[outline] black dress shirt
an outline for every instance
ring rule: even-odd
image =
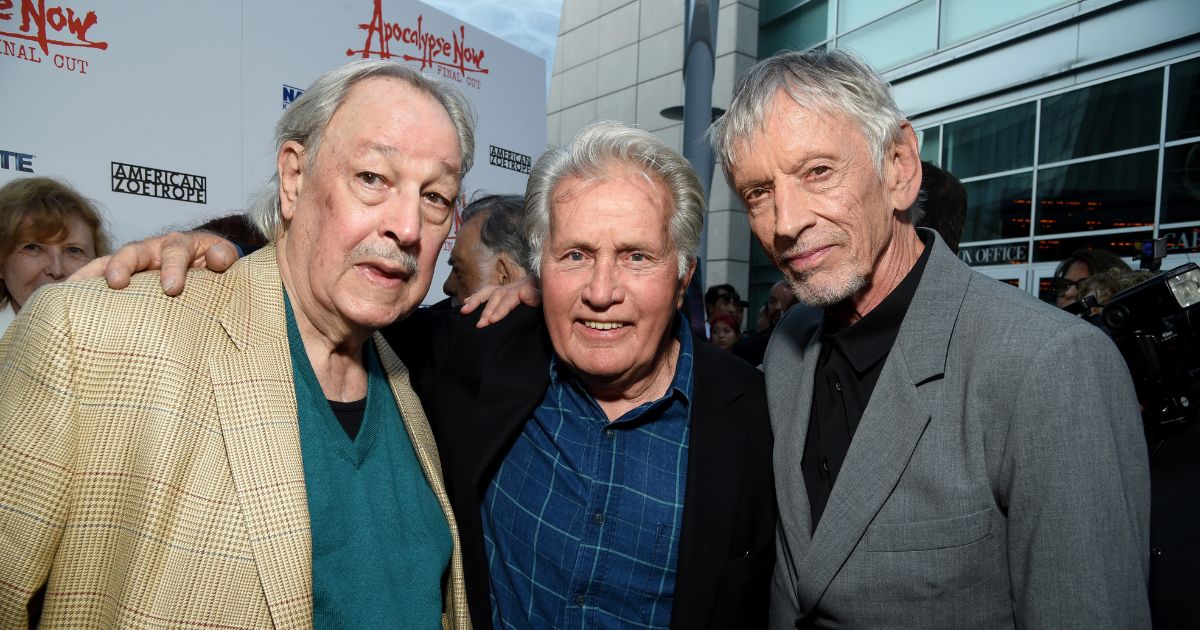
[[[912,269],[895,289],[878,305],[852,326],[841,328],[827,313],[823,321],[821,350],[817,364],[811,413],[802,462],[802,470],[810,502],[813,530],[817,526],[855,433],[916,290],[927,261],[933,240],[922,237],[926,247]]]

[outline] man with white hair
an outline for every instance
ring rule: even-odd
[[[389,627],[420,628],[469,627],[460,548],[431,430],[403,366],[377,330],[416,308],[430,287],[434,262],[451,225],[454,200],[473,156],[473,123],[462,95],[397,62],[359,61],[323,74],[284,114],[277,127],[277,171],[255,218],[272,243],[221,275],[196,270],[183,297],[166,298],[154,276],[137,279],[129,289],[114,293],[97,281],[46,286],[19,316],[0,345],[0,626],[8,628],[183,627],[226,628]]]
[[[771,627],[946,628],[1149,628],[1147,600],[1149,494],[1146,449],[1131,379],[1113,343],[1096,328],[966,267],[933,231],[913,228],[921,170],[915,133],[893,101],[886,83],[864,64],[842,51],[783,52],[759,63],[739,79],[729,110],[711,132],[730,184],[747,208],[751,229],[802,303],[825,310],[823,321],[785,315],[768,347],[764,367],[775,440],[774,461],[780,516],[771,616]]]

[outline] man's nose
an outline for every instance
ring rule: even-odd
[[[785,183],[777,185],[775,191],[775,236],[790,241],[798,239],[802,233],[816,223],[816,216],[811,209],[812,196],[808,194],[795,185]]]
[[[417,244],[420,240],[422,221],[421,206],[423,202],[419,190],[399,190],[388,203],[388,207],[384,210],[381,228],[384,236],[393,240],[402,247],[409,247]]]
[[[615,261],[607,258],[601,258],[593,268],[591,276],[582,293],[582,298],[585,304],[596,310],[603,310],[623,301],[625,296],[625,291],[620,282],[620,274]]]

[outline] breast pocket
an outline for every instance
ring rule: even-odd
[[[963,516],[937,520],[905,523],[875,523],[868,529],[865,542],[866,550],[873,552],[893,552],[944,549],[965,546],[990,537],[993,508],[986,509]]]

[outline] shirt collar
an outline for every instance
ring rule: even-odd
[[[672,323],[672,335],[679,343],[679,355],[670,391],[655,401],[641,405],[634,412],[639,412],[664,400],[677,397],[687,406],[692,398],[693,372],[693,339],[692,334],[681,313],[677,312]],[[552,388],[567,383],[574,383],[589,399],[594,400],[571,371],[562,364],[556,354],[550,360],[550,380]]]
[[[827,313],[822,327],[826,332],[825,338],[842,352],[856,371],[861,373],[887,357],[899,332],[900,326],[916,292],[934,242],[931,234],[924,234],[919,229],[918,233],[925,247],[916,263],[897,287],[878,305],[857,322],[847,328],[839,329]]]

